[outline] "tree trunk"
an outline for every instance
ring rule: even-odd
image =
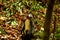
[[[46,13],[44,25],[43,28],[44,26],[44,32],[45,34],[43,40],[49,40],[50,32],[51,18],[52,16],[53,7],[55,0],[49,0],[48,3],[47,12]]]

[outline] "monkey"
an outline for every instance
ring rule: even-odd
[[[32,19],[31,21],[32,15],[30,14],[28,14],[27,19],[24,21],[26,21],[25,24],[25,32],[26,32],[24,36],[22,36],[22,40],[30,40],[35,37],[33,36],[32,31],[34,26],[33,25]],[[28,22],[27,26],[26,23],[26,22]]]

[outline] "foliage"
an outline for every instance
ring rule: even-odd
[[[13,21],[12,20],[11,25],[15,26],[19,24],[15,21]]]
[[[0,28],[0,34],[7,34],[5,30],[2,28]]]
[[[60,28],[57,28],[56,31],[58,33],[60,33]]]
[[[59,39],[60,38],[60,34],[55,34],[56,39]]]
[[[2,10],[0,11],[0,15],[2,19],[6,18],[6,20],[0,20],[0,26],[2,27],[0,28],[1,34],[7,34],[8,36],[10,36],[10,37],[7,37],[8,40],[11,40],[11,38],[15,37],[15,39],[12,39],[12,40],[21,40],[21,38],[20,37],[23,36],[23,34],[25,34],[26,31],[25,31],[25,29],[28,29],[29,30],[31,25],[30,25],[30,22],[29,21],[26,21],[28,19],[28,17],[27,17],[28,14],[32,14],[33,15],[33,17],[31,17],[32,23],[33,23],[33,30],[32,30],[33,32],[32,33],[33,33],[33,35],[35,37],[35,40],[41,40],[44,37],[44,28],[42,28],[42,30],[41,30],[41,27],[43,27],[43,25],[45,20],[44,19],[45,19],[46,7],[45,7],[46,5],[42,6],[43,4],[42,2],[40,2],[41,0],[40,1],[37,1],[37,0],[14,0],[14,1],[13,0],[2,0],[2,3],[0,4],[1,6],[0,6],[1,8],[0,9]],[[59,38],[60,36],[59,36],[59,33],[60,33],[60,28],[56,28],[56,33],[58,33],[58,34],[55,35],[56,38]],[[60,4],[56,5],[56,9],[58,9],[60,7]],[[55,20],[52,20],[52,22]],[[54,30],[51,28],[51,30]],[[57,19],[57,21],[59,20]],[[54,26],[51,26],[54,27]],[[3,18],[3,17],[5,17]],[[24,24],[24,23],[26,23]],[[6,32],[8,32],[6,33]],[[10,38],[10,37],[12,37]],[[54,15],[53,16],[54,16]],[[30,18],[29,18],[30,19]],[[57,22],[58,23],[58,22]],[[53,24],[53,23],[52,23]],[[15,26],[16,26],[16,27]],[[6,30],[6,31],[5,30]],[[25,35],[24,35],[25,36]],[[53,35],[52,35],[53,36]],[[10,38],[10,39],[9,38]],[[20,38],[20,39],[19,38]],[[34,39],[34,38],[33,38]]]

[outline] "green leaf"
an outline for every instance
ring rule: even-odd
[[[6,2],[6,0],[2,0],[2,2]]]
[[[10,20],[6,20],[6,23],[10,23],[15,20],[12,18]]]
[[[42,39],[44,36],[44,32],[42,31],[38,31],[40,32],[37,32],[33,35],[37,35],[41,37]]]
[[[41,31],[40,30],[39,35],[42,39],[44,37],[44,33],[45,32]]]
[[[14,6],[17,6],[18,4],[18,2],[13,3]]]
[[[6,22],[7,24],[12,22],[8,20]]]
[[[60,28],[58,28],[57,27],[56,32],[60,32]]]
[[[12,21],[11,25],[15,26],[19,24],[15,21]]]
[[[6,31],[2,28],[0,28],[0,33],[3,34],[7,34]]]
[[[15,19],[11,17],[10,21],[14,21]]]
[[[13,10],[10,14],[11,15],[15,14],[14,13]]]
[[[8,13],[7,12],[6,17],[10,17],[10,13]]]
[[[6,8],[6,11],[10,10],[8,9],[10,8]]]
[[[55,36],[57,39],[60,38],[60,34],[55,34]]]

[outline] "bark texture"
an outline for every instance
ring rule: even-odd
[[[50,30],[51,20],[53,8],[55,0],[49,0],[48,3],[48,5],[45,18],[44,27],[44,35],[45,33],[43,40],[49,40]]]

